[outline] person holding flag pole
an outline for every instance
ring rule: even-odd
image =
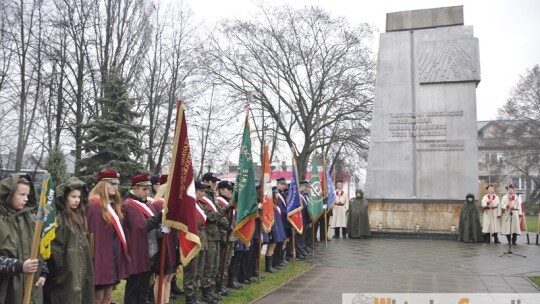
[[[293,153],[293,164],[291,180],[287,200],[287,219],[291,225],[292,229],[292,242],[291,246],[293,266],[294,268],[296,257],[296,252],[295,235],[304,233],[303,232],[302,205],[300,201],[300,192],[297,177],[296,161]]]
[[[328,236],[328,232],[329,222],[328,224],[329,211],[332,205],[335,200],[335,194],[333,189],[333,185],[330,173],[326,164],[326,160],[323,160],[323,170],[324,178],[323,176],[324,185],[322,185],[323,194],[324,210],[324,226],[325,227],[321,228],[320,237],[325,239],[325,246],[327,249],[329,239]]]
[[[191,304],[199,303],[195,294],[195,277],[197,273],[197,256],[201,248],[202,241],[199,237],[199,229],[203,226],[200,211],[196,202],[196,186],[194,178],[191,153],[183,103],[178,100],[175,131],[167,184],[161,187],[166,195],[163,205],[162,229],[164,233],[162,243],[159,283],[157,299],[160,303],[163,283],[162,282],[165,264],[165,257],[169,228],[179,229],[180,260],[184,268],[184,290],[186,303]],[[204,188],[201,192],[204,196]]]
[[[23,299],[29,303],[31,297],[34,303],[42,303],[42,287],[46,279],[40,275],[44,269],[41,261],[37,258],[39,241],[42,228],[37,225],[34,212],[38,204],[35,194],[31,177],[23,173],[15,173],[0,181],[0,268],[2,275],[0,282],[0,303],[23,303]],[[48,178],[43,181],[38,222],[43,220],[43,212],[47,197],[47,188]]]

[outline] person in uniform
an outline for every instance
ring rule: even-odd
[[[302,205],[302,211],[303,231],[302,235],[298,236],[297,248],[297,252],[301,253],[305,256],[312,254],[312,230],[311,219],[308,212],[310,182],[306,180],[302,180],[299,185],[300,195],[300,201]]]
[[[93,261],[95,285],[95,303],[109,304],[113,288],[117,284],[128,276],[128,266],[131,261],[128,252],[128,246],[124,226],[124,215],[121,208],[121,198],[118,190],[119,180],[119,174],[115,171],[111,169],[104,169],[97,173],[97,183],[92,189],[89,194],[89,202],[87,210],[88,231],[93,242]]]
[[[160,228],[162,213],[156,211],[153,205],[147,202],[147,197],[151,189],[151,184],[149,175],[145,174],[139,174],[131,177],[131,189],[127,194],[122,206],[122,211],[124,215],[126,232],[126,237],[129,245],[128,252],[131,258],[131,262],[128,269],[129,275],[126,280],[124,299],[124,304],[146,304],[148,288],[152,274],[151,268],[156,261],[158,251],[155,230]],[[148,240],[152,237],[154,238],[155,248],[150,248]]]
[[[191,259],[188,265],[184,265],[183,278],[183,286],[186,304],[200,304],[196,296],[197,280],[201,278],[202,274],[198,267],[204,267],[204,251],[207,245],[204,229],[206,222],[206,215],[200,206],[199,202],[205,195],[205,191],[209,186],[199,181],[195,181],[196,197],[196,216],[199,234],[200,243],[201,245],[199,253]],[[216,303],[216,301],[209,300],[210,303]],[[203,263],[199,263],[201,259]]]
[[[179,295],[184,293],[182,289],[177,286],[176,277],[175,273],[180,264],[179,257],[179,241],[178,230],[174,228],[168,227],[160,235],[158,232],[158,246],[157,259],[153,265],[152,270],[155,275],[154,282],[159,282],[159,276],[161,261],[161,256],[163,233],[168,233],[167,243],[166,245],[164,267],[164,273],[162,283],[162,295],[163,293],[162,301],[167,304],[171,299],[175,299],[175,295]],[[156,180],[152,187],[155,192],[159,191],[160,187],[167,183],[168,175],[162,173]],[[152,202],[153,207],[158,213],[163,211],[164,198],[154,199],[149,197],[147,200]],[[152,293],[154,299],[156,302],[159,289],[159,284],[153,284],[154,285]]]
[[[355,197],[349,200],[348,218],[347,231],[351,238],[363,238],[371,236],[370,229],[368,211],[368,201],[364,198],[364,194],[361,189],[357,189],[355,193]]]
[[[466,197],[465,201],[463,205],[460,213],[460,217],[458,237],[458,241],[471,243],[475,243],[480,241],[480,236],[482,233],[478,209],[475,202],[475,198],[473,194],[469,193]]]
[[[29,259],[36,222],[34,212],[37,206],[37,202],[31,177],[23,173],[16,173],[0,181],[0,303],[22,303],[23,299],[26,274],[34,273],[34,281],[32,285],[32,296],[31,301],[36,304],[42,303],[42,286],[46,283],[45,276],[46,268],[39,259]]]
[[[499,220],[501,216],[500,201],[499,197],[495,194],[493,185],[489,184],[486,188],[488,192],[482,199],[483,220],[482,221],[483,242],[490,242],[490,238],[493,237],[495,243],[500,243],[498,237],[498,233],[500,230],[500,225]]]
[[[281,263],[284,264],[287,260],[291,261],[292,255],[291,244],[290,239],[292,235],[292,227],[288,220],[287,205],[287,187],[285,178],[279,178],[276,180],[277,196],[277,205],[280,209],[280,214],[284,232],[285,234],[285,239],[281,245],[276,246],[276,252],[280,257]]]
[[[515,193],[514,187],[511,183],[510,185],[506,186],[507,194],[502,197],[501,202],[502,217],[501,218],[501,234],[505,235],[509,243],[511,243],[516,246],[517,236],[521,234],[520,221],[523,216],[522,210],[519,202],[518,197]]]
[[[88,237],[88,228],[85,210],[88,202],[88,193],[85,183],[75,177],[70,177],[66,183],[61,184],[56,187],[56,226],[55,237],[51,243],[51,255],[47,262],[49,270],[48,279],[44,287],[44,303],[58,304],[63,303],[68,299],[74,303],[89,304],[94,304],[94,275]]]
[[[343,238],[347,238],[347,232],[346,228],[347,224],[347,220],[348,200],[344,191],[343,190],[343,180],[337,180],[336,183],[335,200],[332,206],[332,214],[330,226],[334,229],[334,234],[333,238],[340,238],[340,229],[342,232]]]
[[[286,266],[286,262],[283,250],[283,244],[286,239],[286,237],[282,221],[281,212],[282,212],[279,206],[278,191],[277,187],[275,185],[272,189],[272,193],[274,208],[274,224],[272,227],[273,235],[275,232],[275,236],[272,237],[276,242],[276,246],[273,251],[272,260],[272,267],[279,270]]]

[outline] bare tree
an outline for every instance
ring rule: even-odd
[[[261,17],[253,21],[230,20],[221,23],[220,35],[213,35],[207,50],[207,72],[213,76],[216,83],[226,87],[241,100],[249,93],[253,95],[253,109],[263,109],[267,115],[273,119],[278,138],[294,149],[300,176],[304,178],[311,153],[317,150],[342,145],[347,146],[362,156],[367,148],[366,139],[372,107],[375,63],[368,44],[372,38],[372,30],[366,23],[352,28],[344,18],[334,18],[320,8],[313,7],[297,10],[286,6],[277,8],[261,8]]]
[[[499,111],[499,119],[498,124],[500,128],[501,137],[507,139],[503,142],[508,145],[508,151],[505,155],[505,162],[511,169],[508,174],[526,177],[527,187],[527,198],[528,202],[537,202],[540,198],[540,89],[540,65],[535,65],[531,70],[527,70],[526,74],[521,76],[519,81],[513,89],[510,97],[505,104]]]

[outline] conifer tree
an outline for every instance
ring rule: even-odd
[[[58,185],[62,183],[66,182],[69,177],[66,166],[65,157],[60,149],[54,149],[49,152],[45,168],[49,173],[52,180]]]
[[[99,170],[110,167],[120,173],[120,180],[122,185],[127,187],[130,177],[143,171],[143,166],[139,163],[134,161],[135,155],[142,155],[144,152],[136,135],[144,130],[144,126],[138,125],[135,120],[142,115],[133,110],[136,99],[129,97],[127,83],[118,75],[112,73],[103,81],[103,97],[97,100],[101,110],[101,115],[81,127],[86,131],[83,140],[83,150],[92,156],[80,160],[83,176],[86,180],[91,181]]]

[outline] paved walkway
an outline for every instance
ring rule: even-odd
[[[315,266],[306,272],[255,302],[259,304],[270,303],[341,303],[341,293],[536,293],[540,292],[534,285],[527,280],[525,276],[540,275],[540,246],[524,244],[525,236],[518,238],[518,245],[512,247],[512,253],[528,256],[524,258],[516,255],[501,255],[509,249],[506,240],[501,244],[468,244],[450,241],[395,239],[335,239],[328,243],[328,249],[323,243],[319,245],[314,259],[306,259]],[[535,241],[535,234],[530,234],[531,241]]]

